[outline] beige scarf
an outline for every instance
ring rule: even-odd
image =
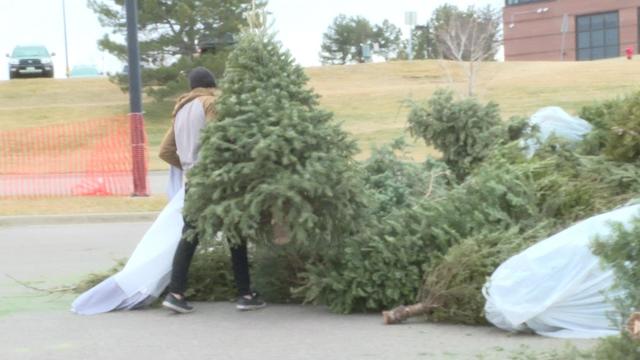
[[[159,155],[160,158],[171,165],[181,169],[181,165],[179,157],[177,153],[177,148],[175,138],[174,127],[175,117],[178,111],[187,104],[197,99],[203,104],[206,120],[211,121],[215,120],[215,101],[218,95],[215,89],[211,88],[196,88],[191,91],[179,97],[177,101],[172,114],[173,120],[171,126],[165,134],[160,146]]]

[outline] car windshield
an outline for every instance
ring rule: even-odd
[[[16,47],[13,52],[12,57],[49,57],[49,55],[45,47]]]

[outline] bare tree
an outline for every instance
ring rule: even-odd
[[[468,80],[468,95],[473,96],[478,69],[483,61],[493,58],[501,43],[499,31],[500,19],[500,13],[489,7],[477,11],[472,8],[465,12],[453,12],[444,25],[437,30],[436,35],[444,57],[456,61],[464,70]]]

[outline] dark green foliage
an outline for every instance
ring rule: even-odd
[[[525,224],[529,227],[535,226],[538,215],[535,206],[535,193],[525,175],[506,160],[499,161],[492,162],[497,168],[488,169],[472,179],[447,191],[448,185],[440,184],[435,196],[418,198],[383,217],[374,218],[366,233],[346,239],[343,248],[336,254],[340,256],[329,263],[309,264],[305,289],[308,300],[326,304],[338,312],[377,310],[415,301],[426,268],[433,259],[445,254],[450,247],[465,238],[484,229],[505,230],[517,224]],[[427,178],[433,169],[425,168],[422,177]],[[394,168],[396,164],[388,162]]]
[[[539,169],[536,175],[536,188],[538,200],[538,206],[546,218],[555,219],[566,224],[582,219],[624,203],[635,196],[640,189],[640,169],[630,164],[611,161],[601,156],[581,156],[559,143],[549,143],[540,149],[533,161],[537,162]]]
[[[373,198],[371,207],[373,215],[382,218],[394,210],[413,205],[425,196],[439,196],[444,194],[451,183],[455,182],[446,166],[441,162],[429,159],[425,165],[409,161],[403,161],[397,153],[402,153],[406,145],[403,139],[398,139],[391,144],[373,149],[371,157],[362,163],[364,179],[366,190]]]
[[[591,153],[597,153],[601,151],[610,158],[617,161],[632,162],[637,162],[640,157],[640,91],[621,99],[611,100],[585,107],[580,111],[580,116],[594,125],[594,131],[588,135],[583,147],[583,151]]]
[[[417,26],[412,29],[412,42],[413,59],[432,59],[439,58],[441,53],[439,49],[435,33],[431,24],[429,23],[423,26]]]
[[[317,108],[317,96],[306,87],[307,78],[300,66],[295,65],[289,53],[284,52],[272,36],[262,32],[246,32],[229,57],[223,84],[223,92],[217,103],[217,121],[210,123],[203,133],[199,161],[189,174],[189,190],[184,210],[187,217],[197,224],[197,231],[208,238],[221,230],[233,243],[246,239],[253,242],[272,241],[272,220],[284,224],[295,242],[327,242],[358,231],[358,221],[364,208],[363,185],[352,157],[356,150],[355,144],[332,120],[332,114]]]
[[[389,212],[389,206],[381,206],[366,232],[345,239],[343,245],[329,261],[309,264],[303,289],[307,300],[327,304],[337,312],[370,311],[415,302],[422,282],[424,297],[442,306],[433,315],[436,320],[469,323],[484,322],[481,310],[484,304],[480,290],[486,279],[503,261],[526,247],[579,220],[607,210],[632,198],[640,188],[640,170],[628,164],[612,162],[601,157],[579,156],[553,138],[551,143],[545,144],[534,158],[526,159],[517,143],[496,148],[462,184],[440,183],[434,196],[418,195],[409,201],[402,201]],[[365,183],[376,184],[375,189],[387,188],[390,192],[378,194],[378,204],[393,204],[394,195],[412,193],[414,182],[397,182],[391,174],[405,168],[401,161],[386,150],[372,156],[375,171],[366,172]],[[432,168],[425,167],[422,172],[412,173],[415,178],[428,178]]]
[[[423,224],[419,222],[421,214],[410,210],[431,192],[431,196],[440,196],[448,191],[450,178],[443,163],[430,160],[426,166],[400,160],[397,152],[402,149],[401,141],[394,144],[374,150],[371,158],[363,164],[364,181],[370,197],[370,208],[369,225],[356,235],[344,238],[342,242],[323,251],[323,258],[308,264],[304,277],[304,285],[296,290],[296,294],[304,297],[306,301],[324,304],[338,312],[377,310],[415,296],[422,276],[422,265],[425,261],[425,245],[418,235],[423,229]],[[399,237],[407,232],[411,232],[413,236]]]
[[[592,245],[594,254],[600,257],[604,266],[613,269],[616,279],[613,291],[625,294],[611,299],[616,303],[616,307],[620,314],[619,318],[625,323],[631,312],[640,309],[640,217],[635,217],[627,227],[617,222],[612,224],[612,233],[605,238],[596,238]],[[536,354],[529,358],[570,359],[591,359],[598,360],[621,359],[640,359],[640,340],[631,338],[627,332],[623,331],[621,335],[600,340],[595,348],[588,352],[581,352],[574,348],[552,354]],[[620,324],[622,328],[625,324]]]
[[[578,116],[592,124],[594,127],[592,131],[586,135],[580,146],[580,151],[585,154],[594,155],[600,154],[607,144],[608,130],[609,126],[606,120],[612,118],[616,108],[620,107],[621,100],[608,100],[583,107],[580,111]]]
[[[526,136],[528,131],[535,130],[529,125],[528,118],[521,116],[513,116],[506,122],[505,127],[506,133],[506,137],[508,141],[514,141],[522,138]]]
[[[615,289],[620,290],[624,292],[624,296],[615,299],[617,309],[625,320],[629,317],[630,312],[640,310],[640,217],[634,219],[628,227],[626,227],[619,223],[612,224],[612,233],[609,237],[605,238],[596,239],[593,244],[593,250],[596,255],[600,257],[603,263],[609,268],[613,269],[616,277]]]
[[[170,66],[142,70],[142,79],[146,93],[158,101],[184,92],[189,87],[187,76],[190,70],[200,66],[207,68],[218,78],[222,77],[225,68],[225,64],[229,51],[223,50],[213,54],[204,54],[198,57],[182,57],[176,62]],[[121,86],[128,86],[128,83],[118,77],[118,81]],[[123,75],[117,75],[119,77]]]
[[[138,15],[141,63],[144,67],[142,72],[143,82],[149,94],[159,99],[184,91],[186,80],[185,76],[188,71],[197,66],[205,66],[218,75],[222,74],[228,50],[226,47],[219,46],[213,55],[209,53],[201,57],[197,57],[199,45],[237,34],[244,23],[243,14],[251,4],[251,0],[170,0],[166,1],[140,0],[138,4]],[[96,14],[102,26],[111,29],[111,33],[126,38],[126,17],[123,0],[88,0],[88,5]],[[110,53],[121,60],[126,61],[127,57],[126,44],[115,40],[108,34],[98,41],[99,48]],[[123,75],[116,75],[111,78],[125,90],[128,86],[128,78]],[[264,3],[259,1],[257,7],[263,7]]]
[[[253,286],[258,290],[264,299],[270,303],[282,303],[301,302],[301,299],[292,290],[303,285],[301,274],[304,270],[307,264],[322,255],[310,251],[310,246],[301,246],[291,243],[283,245],[262,244],[256,248],[251,262],[253,266],[252,277]]]
[[[226,301],[235,298],[236,294],[235,285],[231,268],[229,249],[226,243],[219,236],[202,240],[197,249],[189,270],[189,277],[188,286],[185,294],[190,300],[199,301]]]
[[[427,145],[432,145],[442,153],[442,159],[460,180],[464,179],[488,154],[492,146],[500,142],[505,137],[499,113],[498,105],[491,102],[485,105],[480,104],[475,98],[467,98],[456,102],[451,91],[441,89],[436,91],[424,106],[414,103],[408,117],[409,129],[412,136],[424,139]]]

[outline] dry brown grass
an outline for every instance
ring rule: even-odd
[[[0,216],[23,215],[74,214],[105,213],[148,212],[158,211],[163,208],[167,202],[165,195],[154,195],[147,197],[118,197],[114,196],[96,197],[62,197],[58,198],[22,199],[0,199]]]
[[[466,79],[459,63],[433,60],[309,68],[310,84],[321,96],[321,105],[335,113],[337,120],[344,121],[344,128],[356,136],[363,152],[360,157],[366,157],[369,147],[401,135],[405,132],[408,107],[404,105],[406,100],[424,101],[439,87],[450,87],[463,96],[466,91]],[[499,104],[504,119],[514,115],[528,116],[541,107],[556,105],[574,113],[581,107],[595,101],[624,95],[639,88],[640,80],[639,62],[617,59],[588,62],[537,62],[483,63],[479,70],[476,91],[477,97],[483,101],[493,101]],[[417,141],[409,150],[415,159],[421,159],[435,152]]]

